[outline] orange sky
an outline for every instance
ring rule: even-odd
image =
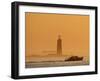
[[[89,16],[79,15],[75,15],[65,14],[67,15],[61,14],[54,14],[38,13],[28,13],[28,11],[25,15],[26,21],[26,44],[26,56],[35,55],[46,55],[42,52],[45,51],[56,51],[57,41],[58,35],[61,35],[62,43],[62,50],[63,54],[68,55],[77,55],[88,56],[89,54]]]

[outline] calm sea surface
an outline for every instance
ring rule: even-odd
[[[27,59],[26,60],[25,66],[26,68],[30,68],[43,67],[52,67],[65,66],[76,66],[85,65],[89,65],[89,61],[87,57],[84,57],[83,60],[77,61],[66,61],[64,60],[70,57],[68,56],[69,57],[63,56],[55,56],[57,57],[52,56],[46,57],[48,56],[44,56],[42,57],[30,57]]]

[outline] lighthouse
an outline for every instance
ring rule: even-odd
[[[62,53],[62,43],[61,36],[59,34],[57,41],[57,55],[61,55]]]

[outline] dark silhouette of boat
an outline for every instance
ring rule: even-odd
[[[73,56],[72,56],[67,59],[64,60],[66,61],[79,61],[83,60],[83,57]]]

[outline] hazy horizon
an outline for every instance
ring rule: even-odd
[[[83,56],[89,56],[89,16],[87,15],[79,15],[61,14],[56,14],[40,13],[31,13],[27,12],[25,15],[26,21],[26,41],[26,56],[37,55],[48,55],[42,52],[45,51],[56,51],[57,47],[57,43],[58,35],[61,35],[62,43],[62,53],[65,55],[69,54]]]

